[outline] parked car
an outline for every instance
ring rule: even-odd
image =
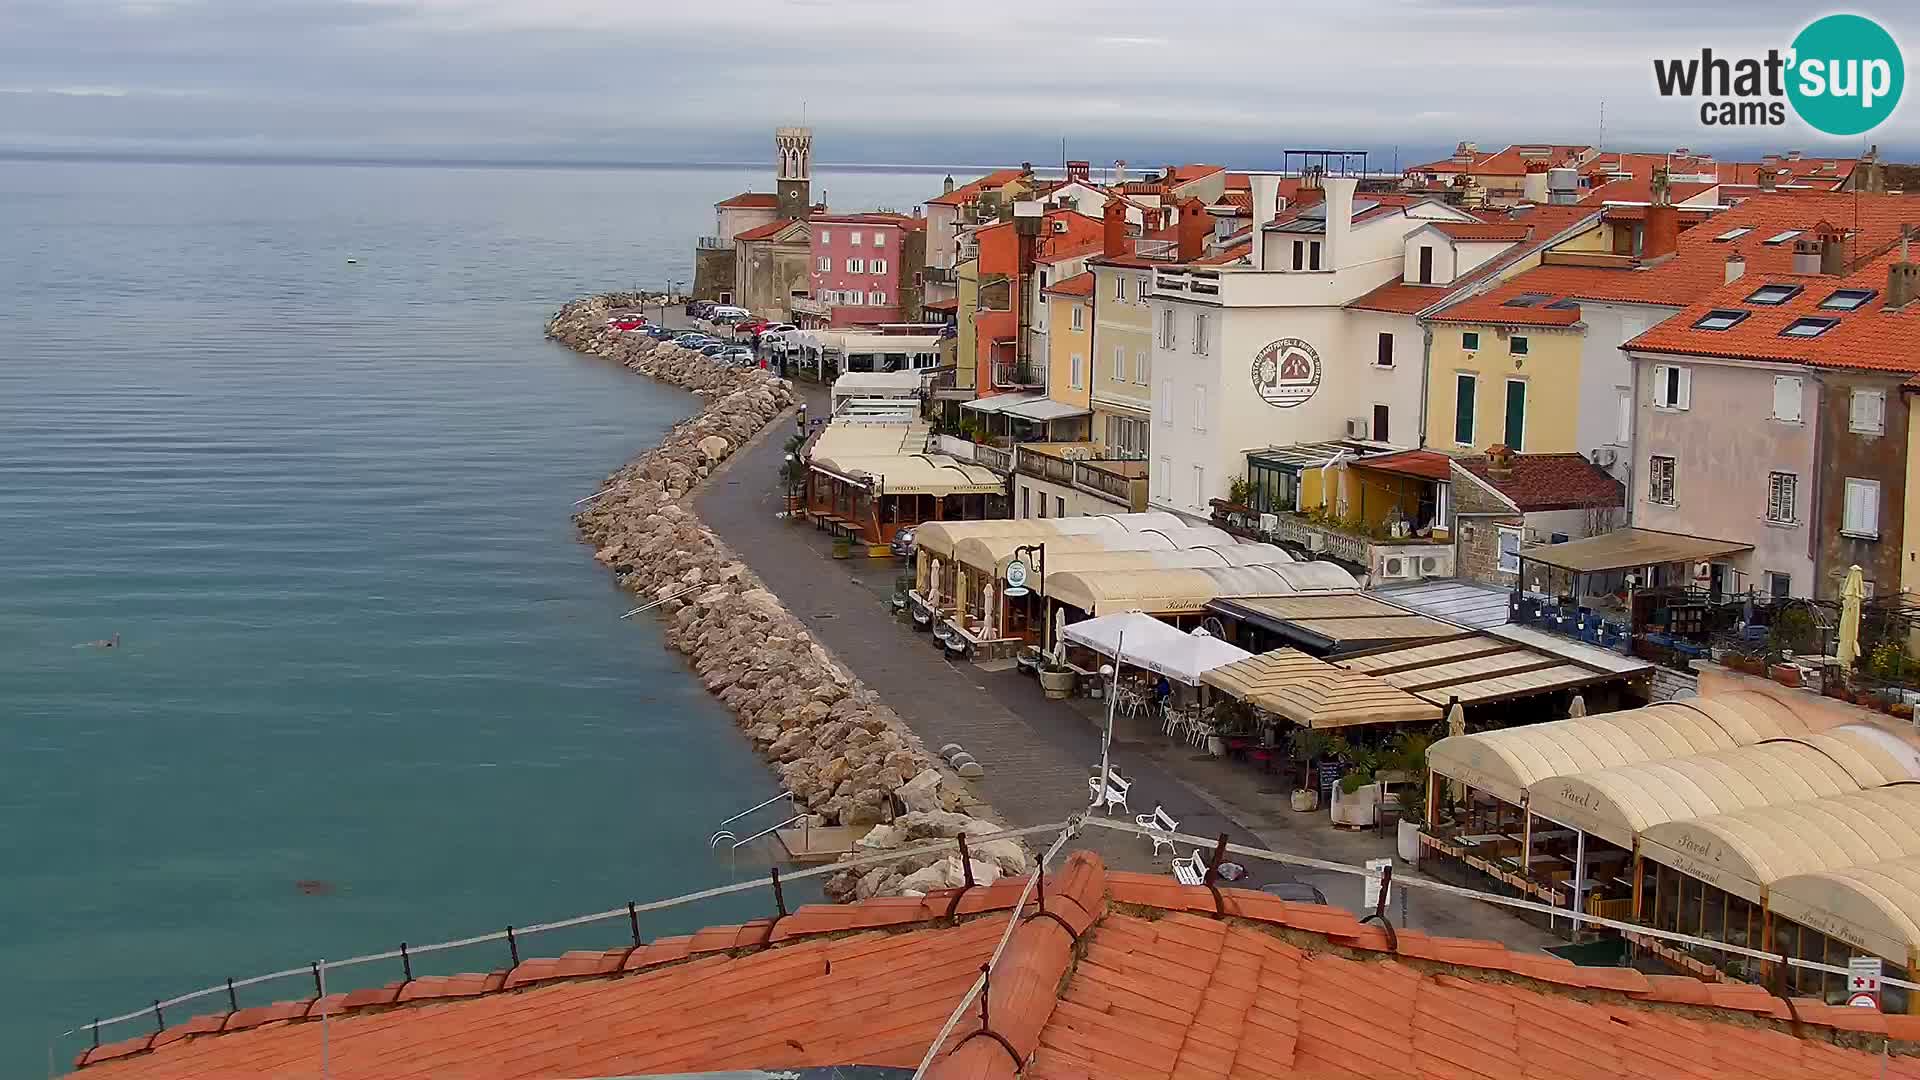
[[[716,305],[706,316],[710,321],[723,322],[730,325],[752,318],[751,314],[747,309],[733,305]]]
[[[722,343],[716,342],[703,346],[698,350],[701,354],[710,357],[718,357],[729,347]]]
[[[728,346],[719,354],[720,358],[731,364],[741,367],[750,367],[755,365],[756,361],[750,349],[737,345]]]
[[[679,332],[669,328],[655,325],[647,327],[644,331],[648,337],[658,340],[669,340],[675,337]]]
[[[631,333],[644,332],[647,328],[647,324],[644,319],[625,319],[609,324],[614,331]]]
[[[673,339],[677,344],[690,345],[696,342],[704,342],[712,340],[704,332],[692,330],[677,331]]]
[[[911,560],[915,553],[915,527],[907,527],[896,532],[889,545],[891,555]]]

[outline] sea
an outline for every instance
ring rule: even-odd
[[[714,231],[713,202],[744,190],[771,190],[770,168],[563,168],[0,160],[0,1076],[62,1073],[91,1037],[76,1026],[224,980],[567,918],[764,875],[765,863],[714,857],[707,846],[720,821],[779,790],[722,708],[692,680],[650,617],[619,618],[633,603],[574,537],[572,503],[694,408],[693,398],[543,340],[547,316],[579,293],[687,280],[695,237]],[[837,208],[910,207],[940,191],[937,172],[816,170],[815,183]],[[762,890],[641,916],[646,938],[771,913],[771,898]],[[626,917],[515,940],[524,957],[627,943]],[[409,957],[414,975],[503,968],[509,950],[500,942]],[[228,1006],[224,992],[105,1028],[108,1042]],[[398,980],[404,964],[395,958],[330,972],[329,990]],[[235,992],[242,1007],[312,994],[305,973]]]

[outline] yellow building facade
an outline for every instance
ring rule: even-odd
[[[1049,290],[1046,299],[1048,307],[1048,398],[1077,409],[1092,409],[1090,361],[1093,355],[1093,314],[1090,290],[1085,296],[1073,291],[1071,278],[1065,291]]]
[[[1094,278],[1091,298],[1090,407],[1093,411],[1092,440],[1106,446],[1109,456],[1148,457],[1152,412],[1152,316],[1146,297],[1151,268],[1096,261],[1088,267]]]
[[[1520,326],[1436,321],[1431,323],[1426,444],[1433,449],[1461,455],[1479,453],[1497,442],[1521,453],[1578,453],[1583,327]]]

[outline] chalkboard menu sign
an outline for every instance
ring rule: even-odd
[[[1318,766],[1318,787],[1324,792],[1330,792],[1339,781],[1344,771],[1344,765],[1337,761],[1321,761]]]

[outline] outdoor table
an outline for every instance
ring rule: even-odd
[[[1461,846],[1478,846],[1482,844],[1494,842],[1504,838],[1501,834],[1475,834],[1477,835],[1461,836],[1456,840]]]

